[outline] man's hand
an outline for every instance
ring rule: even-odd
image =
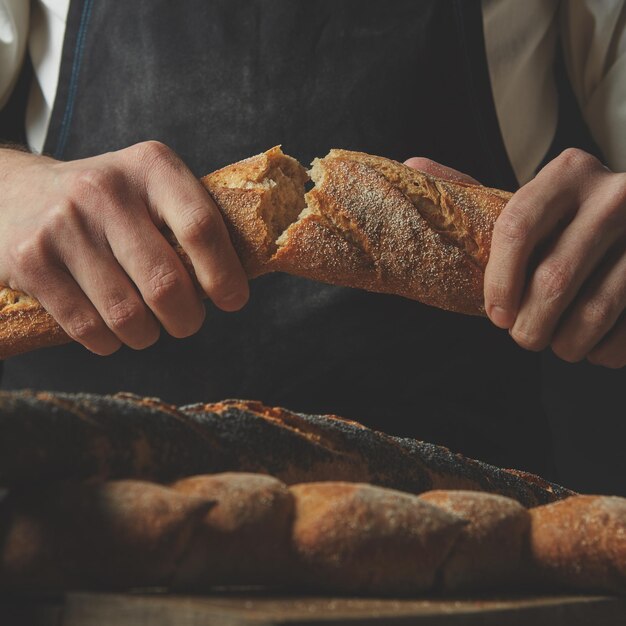
[[[161,325],[174,337],[187,337],[199,330],[204,318],[204,307],[183,264],[158,229],[166,225],[171,229],[191,260],[201,287],[217,306],[230,312],[241,308],[249,297],[247,280],[218,209],[205,189],[173,152],[158,142],[147,142],[116,152],[68,163],[7,149],[0,151],[0,282],[36,297],[68,335],[95,353],[105,355],[116,351],[122,343],[138,350],[156,342]]]
[[[571,363],[587,358],[591,362],[613,368],[624,367],[626,361],[626,174],[612,173],[591,155],[576,149],[568,149],[550,163],[531,181],[514,194],[495,224],[490,257],[485,274],[485,304],[487,313],[494,324],[509,331],[514,340],[524,348],[538,351],[550,346],[556,355]],[[470,178],[424,159],[411,159],[406,163],[442,177],[472,182]]]

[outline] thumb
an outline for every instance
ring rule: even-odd
[[[424,157],[413,157],[406,160],[404,164],[410,167],[439,178],[455,182],[475,184],[481,184],[476,180],[468,175],[451,168],[447,167],[429,159]]]

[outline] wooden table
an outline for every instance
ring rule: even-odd
[[[472,600],[459,599],[403,600],[384,599],[271,596],[257,593],[192,596],[160,594],[121,594],[77,592],[54,597],[0,596],[0,624],[10,626],[284,626],[380,625],[453,626],[626,626],[626,599],[600,596],[543,596]]]

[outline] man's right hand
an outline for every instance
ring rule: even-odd
[[[190,258],[199,283],[208,297],[221,309],[234,312],[248,301],[247,279],[217,207],[203,186],[171,150],[157,142],[144,142],[119,151],[67,163],[10,149],[0,149],[0,283],[35,296],[69,336],[97,354],[111,354],[124,344],[139,350],[156,342],[161,324],[172,337],[185,337],[197,332],[206,312],[190,276],[159,229],[168,226]]]

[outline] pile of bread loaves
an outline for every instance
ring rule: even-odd
[[[240,400],[180,408],[123,393],[114,397],[26,392],[0,394],[0,487],[9,491],[0,504],[0,589],[118,589],[161,587],[176,590],[206,590],[216,586],[260,585],[309,591],[395,595],[529,589],[571,589],[626,594],[626,499],[602,496],[581,496],[529,474],[501,469],[456,455],[442,447],[374,432],[357,423],[330,416],[308,416]]]

